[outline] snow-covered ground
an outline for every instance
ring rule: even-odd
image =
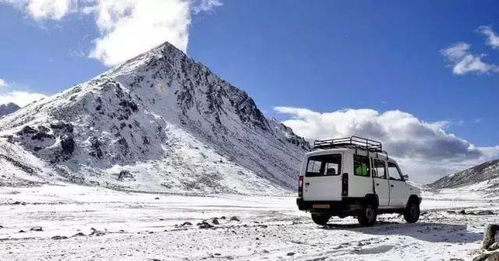
[[[497,197],[483,197],[477,191],[445,190],[440,193],[424,193],[423,214],[419,223],[407,225],[399,215],[384,215],[379,217],[377,225],[369,228],[359,227],[353,218],[333,218],[327,228],[313,224],[308,214],[297,210],[293,195],[278,197],[230,195],[195,196],[122,192],[104,188],[62,184],[27,188],[0,187],[0,260],[169,260],[176,259],[203,260],[207,259],[262,260],[294,259],[299,260],[448,260],[452,258],[470,259],[475,251],[479,249],[484,226],[489,223],[499,223],[499,201]],[[212,224],[213,228],[201,228]]]

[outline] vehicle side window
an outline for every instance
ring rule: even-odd
[[[361,176],[369,177],[370,169],[369,158],[365,156],[355,155],[354,156],[354,175]]]
[[[374,159],[373,162],[373,177],[377,178],[386,179],[386,167],[385,162],[380,160]]]
[[[315,176],[326,176],[339,175],[341,172],[341,154],[333,154],[329,155],[322,155],[309,157],[307,165],[306,175],[304,175],[308,177]]]
[[[393,163],[389,162],[388,165],[389,168],[388,168],[390,180],[403,180],[402,175],[397,165]]]

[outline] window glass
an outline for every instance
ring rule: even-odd
[[[306,174],[306,176],[324,176],[339,175],[341,171],[341,154],[332,154],[330,155],[325,155],[313,156],[308,159]]]
[[[354,175],[361,176],[369,177],[370,168],[369,163],[369,158],[365,156],[355,155],[354,156]]]
[[[402,177],[402,176],[398,167],[396,164],[390,162],[389,164],[388,162],[389,169],[388,173],[389,171],[390,180],[403,180]]]
[[[373,162],[373,177],[378,178],[386,179],[386,169],[385,162],[380,160],[374,159]]]

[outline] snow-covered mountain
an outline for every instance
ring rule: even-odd
[[[11,102],[11,103],[4,104],[0,104],[0,117],[4,116],[5,115],[9,114],[16,111],[20,108],[17,104]]]
[[[486,190],[489,189],[495,190],[499,192],[499,159],[497,160],[489,161],[473,167],[442,178],[433,183],[429,185],[432,188],[453,188],[467,186],[475,186],[478,188]]]
[[[248,95],[220,78],[203,65],[194,61],[170,44],[166,43],[92,79],[53,96],[33,103],[0,119],[0,159],[6,162],[2,168],[9,168],[0,179],[4,184],[20,184],[62,179],[85,184],[98,184],[103,186],[133,190],[179,192],[202,192],[271,193],[295,187],[298,169],[305,151],[309,149],[309,144],[302,138],[294,134],[291,129],[274,120],[266,118]]]

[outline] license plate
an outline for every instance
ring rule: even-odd
[[[330,208],[330,204],[314,204],[311,206],[315,209],[328,209]]]

